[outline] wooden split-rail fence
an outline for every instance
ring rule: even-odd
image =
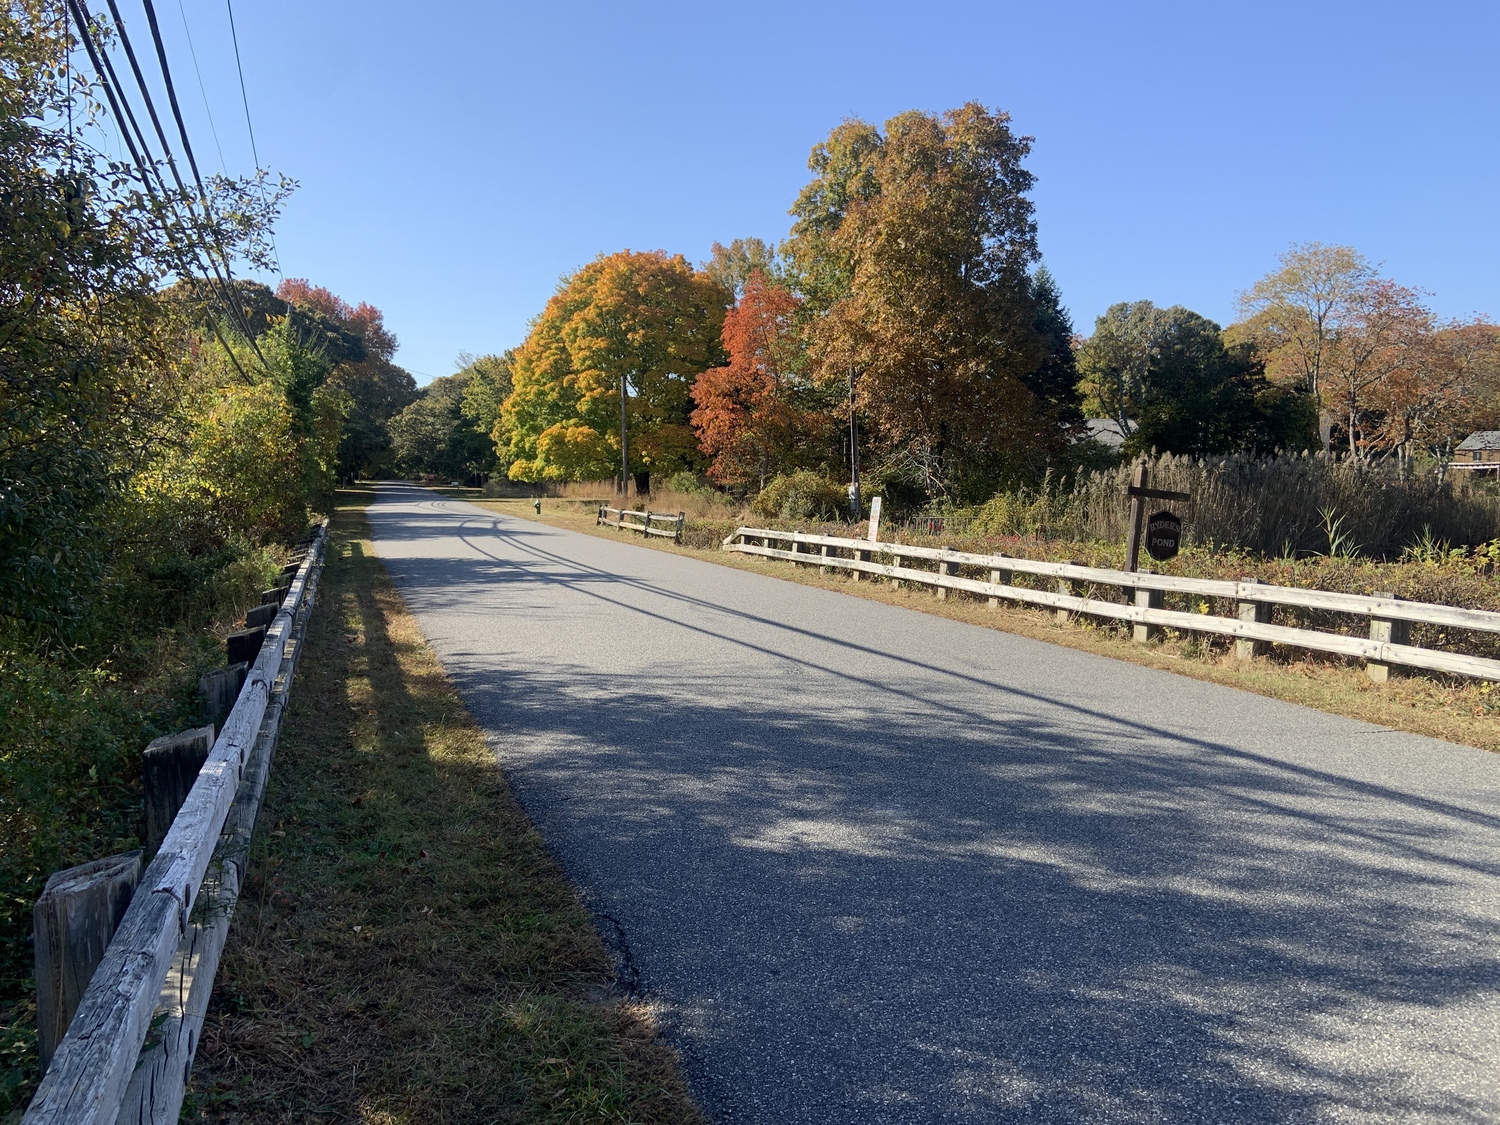
[[[871,577],[933,587],[940,599],[953,590],[987,598],[992,607],[1003,601],[1055,609],[1061,621],[1078,614],[1132,623],[1135,641],[1148,641],[1162,628],[1234,638],[1236,656],[1246,660],[1277,644],[1364,660],[1372,680],[1385,681],[1394,666],[1500,681],[1500,660],[1411,644],[1412,623],[1485,633],[1500,633],[1500,613],[1403,600],[1390,595],[1361,595],[1271,585],[1248,579],[1236,582],[1124,571],[883,542],[742,527],[723,540],[723,549]],[[1369,620],[1368,637],[1275,624],[1271,617],[1276,606],[1326,611]],[[1168,592],[1236,602],[1235,618],[1163,608]],[[1051,590],[1016,583],[1017,574],[1052,581]],[[1099,596],[1100,587],[1123,591],[1123,602]],[[910,562],[934,563],[934,569],[921,569]]]
[[[229,667],[204,678],[199,687],[207,713],[229,704],[216,738],[212,725],[155,742],[146,751],[148,845],[153,831],[163,832],[154,857],[142,872],[139,851],[54,874],[36,907],[39,1016],[45,1074],[22,1120],[23,1125],[128,1125],[177,1122],[214,979],[247,865],[251,842],[318,583],[327,534],[326,524],[305,546],[304,558],[284,570],[282,580],[247,617],[247,627],[229,637]]]
[[[685,513],[680,512],[674,515],[599,506],[596,526],[608,526],[640,532],[644,535],[672,538],[680,546],[685,522]],[[653,520],[658,526],[653,527]]]

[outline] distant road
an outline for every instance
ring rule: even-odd
[[[719,1123],[1156,1122],[1500,1122],[1500,757],[954,621],[493,513],[407,486],[384,485],[370,511],[379,551],[470,708],[489,733],[525,806],[614,942],[624,980],[658,1008],[704,1106]]]

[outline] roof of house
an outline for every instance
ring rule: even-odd
[[[1500,450],[1500,429],[1490,431],[1478,431],[1471,434],[1461,443],[1457,446],[1457,450]]]
[[[1102,418],[1092,418],[1084,420],[1088,430],[1087,437],[1108,447],[1117,448],[1123,445],[1126,435],[1122,433],[1119,425],[1114,419]]]

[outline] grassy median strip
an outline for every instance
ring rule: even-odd
[[[582,504],[545,501],[540,517],[533,511],[531,500],[479,499],[472,490],[442,489],[434,491],[498,512],[655,549],[688,555],[718,564],[917,610],[1197,678],[1399,730],[1500,752],[1500,685],[1424,674],[1397,675],[1385,684],[1373,683],[1360,665],[1296,653],[1287,659],[1240,662],[1196,636],[1181,636],[1140,646],[1092,618],[1075,614],[1066,625],[1058,624],[1052,611],[1005,605],[991,609],[982,599],[958,593],[939,601],[930,589],[909,586],[900,589],[885,581],[852,581],[846,572],[822,573],[816,565],[799,565],[716,549],[675,545],[670,541],[595,525],[595,513]]]
[[[458,698],[371,548],[362,509],[369,492],[341,492],[323,581],[261,821],[249,876],[195,1065],[185,1120],[249,1122],[699,1122],[672,1053],[658,1038],[649,1010],[614,987],[609,960],[589,917],[513,796],[489,746]]]

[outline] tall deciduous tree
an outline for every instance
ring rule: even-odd
[[[759,238],[750,237],[735,240],[727,247],[717,241],[712,244],[710,261],[701,264],[701,271],[732,295],[735,300],[740,299],[752,274],[759,272],[767,278],[776,278],[778,261],[775,249]]]
[[[826,381],[842,380],[851,368],[858,372],[858,404],[887,470],[919,484],[930,498],[978,497],[1062,444],[1056,415],[1027,384],[1055,352],[1039,327],[1030,269],[1038,257],[1030,190],[1034,177],[1022,166],[1031,141],[1012,132],[1008,115],[971,103],[938,117],[912,111],[889,120],[883,133],[862,122],[845,122],[815,149],[809,166],[816,175],[792,208],[797,222],[784,250],[811,312],[807,331],[815,372]]]
[[[828,430],[824,416],[800,402],[804,389],[796,371],[801,352],[792,319],[799,302],[788,289],[768,282],[762,272],[755,269],[746,280],[739,303],[724,318],[723,343],[730,356],[728,364],[704,372],[693,385],[692,394],[696,407],[691,416],[701,450],[712,459],[707,472],[718,483],[740,490],[763,488],[770,477],[790,466],[797,453]]]
[[[1370,436],[1373,445],[1396,454],[1404,476],[1410,473],[1416,452],[1427,451],[1442,472],[1455,446],[1471,431],[1500,425],[1500,328],[1483,320],[1439,326],[1429,323],[1406,338],[1397,365],[1377,386],[1372,405],[1380,423]]]
[[[392,418],[389,424],[393,450],[398,466],[407,471],[427,472],[460,478],[489,470],[495,462],[494,444],[487,431],[481,431],[465,410],[466,396],[474,381],[472,364],[452,376],[440,377],[423,389],[417,399]]]
[[[1311,242],[1292,246],[1280,259],[1278,268],[1238,297],[1239,312],[1244,320],[1230,330],[1232,339],[1252,342],[1265,358],[1271,380],[1301,388],[1311,396],[1319,412],[1319,438],[1325,452],[1331,447],[1332,428],[1341,407],[1328,383],[1348,372],[1349,350],[1361,329],[1361,309],[1378,278],[1374,267],[1352,248]]]
[[[514,356],[514,388],[494,432],[513,480],[594,479],[617,474],[620,456],[621,386],[627,399],[630,470],[637,479],[698,464],[699,454],[689,420],[692,383],[702,372],[723,362],[720,338],[729,293],[678,255],[624,251],[597,259],[564,281]]]
[[[348,393],[350,403],[349,415],[339,447],[338,462],[340,474],[376,473],[389,466],[391,448],[387,424],[392,417],[418,397],[414,378],[392,361],[397,348],[397,338],[386,328],[381,311],[365,301],[353,306],[323,287],[296,278],[286,278],[278,285],[276,296],[296,310],[310,314],[350,337],[356,346],[341,351],[329,350],[329,358],[335,363],[329,377],[330,386]]]
[[[462,353],[458,358],[461,375],[466,376],[461,406],[462,412],[482,434],[493,435],[500,421],[503,405],[514,389],[513,373],[515,349],[508,349],[501,354],[476,357],[468,353]],[[509,465],[494,465],[492,456],[492,464],[483,467],[486,472],[498,467],[503,472]]]

